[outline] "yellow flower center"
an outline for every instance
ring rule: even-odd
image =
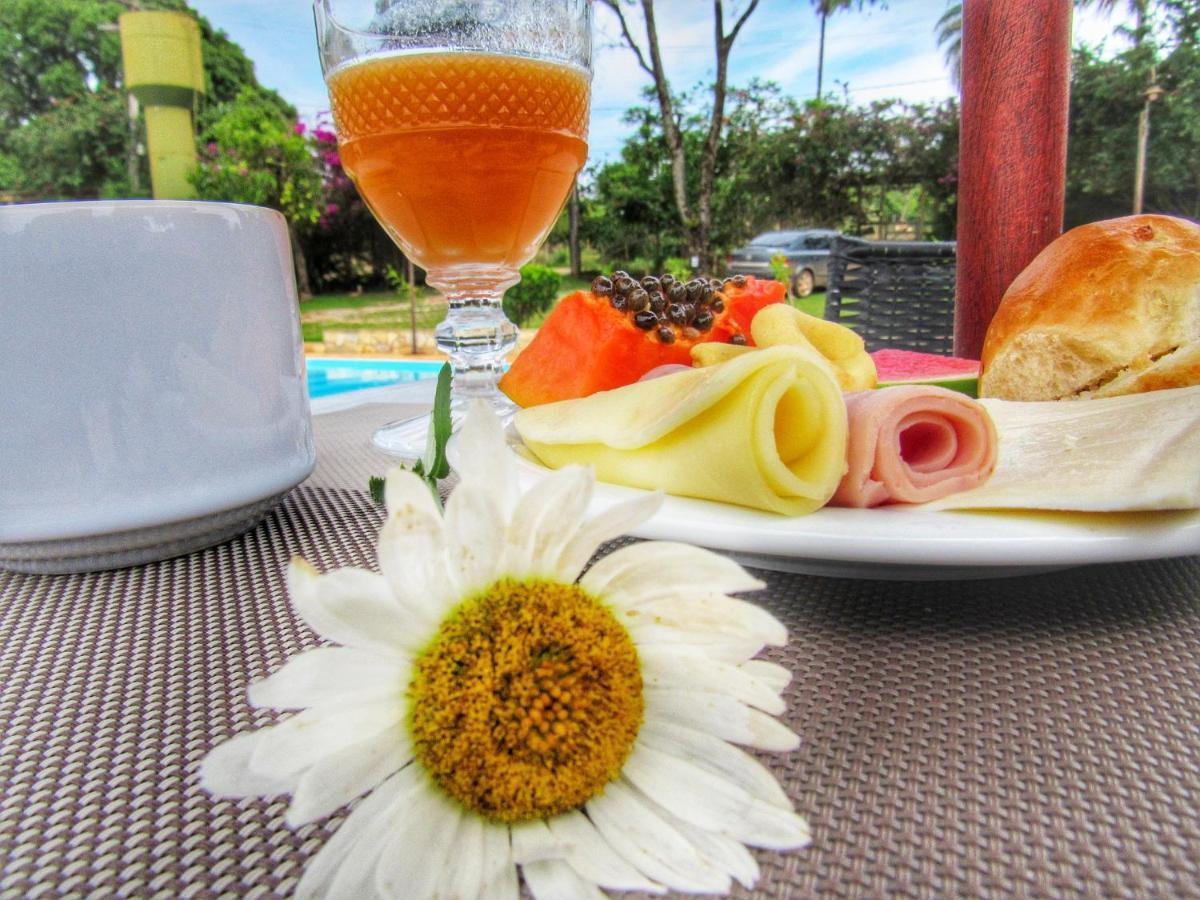
[[[466,600],[444,623],[416,661],[410,689],[411,729],[416,757],[439,785],[467,808],[491,820],[510,822],[553,816],[581,806],[618,775],[636,737],[643,715],[642,681],[637,653],[630,636],[606,607],[577,586],[554,582],[501,580],[479,595]]]

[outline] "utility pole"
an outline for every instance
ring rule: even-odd
[[[1164,91],[1156,82],[1156,67],[1152,66],[1150,72],[1150,86],[1143,92],[1144,103],[1138,119],[1137,144],[1137,152],[1135,166],[1135,179],[1133,205],[1133,214],[1141,214],[1143,210],[1146,163],[1147,159],[1150,112],[1151,104],[1162,96]]]
[[[140,167],[139,163],[140,131],[138,126],[139,116],[139,106],[137,98],[130,92],[127,96],[128,125],[129,131],[126,156],[127,173],[130,195],[135,196],[140,195]]]
[[[413,357],[419,354],[419,346],[417,326],[415,272],[413,262],[406,253],[404,256],[405,276],[410,309],[410,347]]]
[[[569,234],[568,238],[570,267],[571,276],[576,279],[581,278],[581,253],[579,239],[579,229],[580,209],[578,179],[573,184],[569,202]]]
[[[823,5],[820,11],[820,27],[819,50],[816,96],[818,101],[822,97],[824,51],[826,28],[826,21],[828,17],[828,12]]]

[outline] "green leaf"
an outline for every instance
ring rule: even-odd
[[[452,432],[452,425],[450,404],[451,388],[451,367],[447,362],[439,371],[432,414],[433,422],[433,439],[434,443],[432,461],[428,477],[432,479],[446,478],[450,473],[450,468],[445,451]]]
[[[439,371],[432,413],[431,446],[426,450],[431,462],[428,472],[424,460],[416,460],[408,470],[420,477],[427,485],[436,500],[441,503],[438,480],[449,476],[450,468],[446,455],[446,448],[452,432],[452,424],[450,403],[451,393],[451,366],[447,363]],[[371,476],[368,485],[372,498],[379,504],[383,505],[385,479],[377,476]]]
[[[370,476],[368,484],[371,497],[378,505],[383,505],[385,501],[385,490],[386,480],[378,476]]]

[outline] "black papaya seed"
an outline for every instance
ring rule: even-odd
[[[658,318],[652,311],[646,310],[641,310],[634,314],[633,323],[639,328],[643,330],[649,330],[655,328],[658,324]]]

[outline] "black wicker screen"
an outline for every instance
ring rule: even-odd
[[[947,355],[953,354],[956,245],[952,242],[875,242],[839,236],[833,241],[824,318],[851,326],[864,337],[869,352],[887,346]]]

